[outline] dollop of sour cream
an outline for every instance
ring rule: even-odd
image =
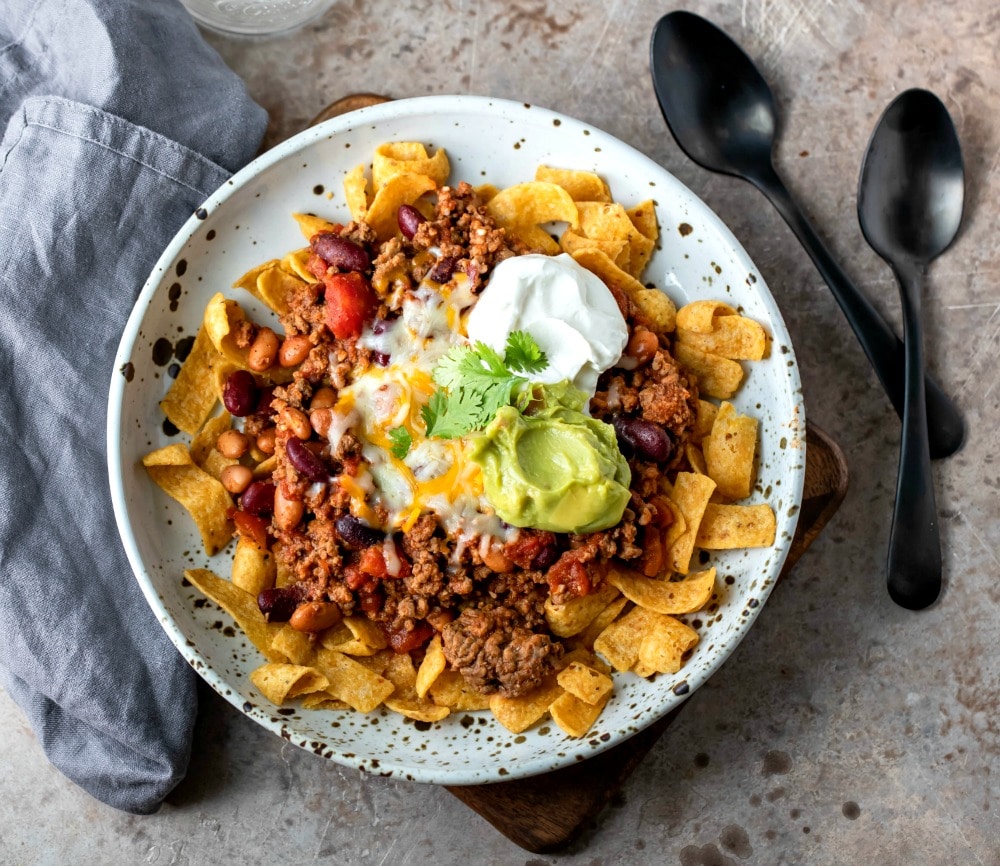
[[[528,331],[548,358],[548,367],[531,378],[550,385],[567,379],[590,397],[594,396],[599,375],[619,360],[628,340],[627,325],[612,294],[603,281],[566,254],[554,256],[530,254],[506,259],[495,267],[488,283],[468,317],[467,331],[470,341],[480,341],[502,353],[508,335],[514,331]]]

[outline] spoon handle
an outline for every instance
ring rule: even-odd
[[[937,515],[927,438],[925,392],[921,379],[923,368],[923,343],[920,319],[921,287],[926,268],[907,262],[894,268],[900,287],[904,326],[904,342],[906,349],[905,384],[905,402],[895,504],[887,558],[887,583],[889,594],[898,605],[915,610],[927,607],[936,600],[941,588],[942,559]]]
[[[835,261],[772,167],[769,173],[748,178],[772,203],[801,242],[840,306],[874,369],[895,410],[902,420],[904,413],[905,347],[881,314],[855,285]],[[956,406],[931,377],[925,375],[926,404],[929,423],[930,454],[937,459],[951,455],[961,447],[964,437],[964,422]]]

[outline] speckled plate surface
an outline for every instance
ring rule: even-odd
[[[298,745],[337,762],[376,773],[441,784],[476,784],[533,775],[573,763],[611,746],[653,722],[689,696],[727,658],[751,626],[776,581],[795,530],[805,468],[805,420],[796,360],[780,312],[752,261],[718,217],[674,177],[639,152],[595,128],[538,107],[489,98],[447,96],[395,101],[335,118],[302,133],[261,156],[208,199],[166,249],[142,291],[123,336],[112,376],[108,421],[109,469],[115,512],[126,551],[148,602],[180,652],[219,693],[257,722]],[[679,304],[698,298],[721,298],[762,323],[774,339],[768,359],[748,365],[748,375],[734,403],[761,421],[760,462],[754,501],[769,501],[777,515],[777,543],[773,549],[725,552],[711,557],[719,572],[720,601],[691,619],[700,630],[702,640],[680,674],[650,680],[616,674],[616,693],[587,738],[573,741],[549,722],[515,737],[484,712],[455,714],[438,724],[417,724],[382,709],[369,715],[272,707],[255,689],[247,676],[263,659],[222,612],[181,579],[184,568],[207,567],[228,576],[231,552],[205,558],[197,532],[182,508],[159,491],[140,466],[143,453],[184,438],[166,431],[158,403],[169,386],[171,355],[196,332],[208,299],[219,289],[238,299],[262,321],[265,311],[253,307],[247,294],[226,288],[248,268],[304,245],[292,212],[308,211],[347,221],[341,181],[346,171],[370,159],[376,145],[387,140],[418,140],[449,151],[453,181],[489,182],[501,187],[533,178],[538,163],[597,171],[608,181],[614,198],[628,206],[654,198],[662,236],[645,276]]]

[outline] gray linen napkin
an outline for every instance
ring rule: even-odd
[[[96,798],[130,813],[152,813],[186,771],[196,704],[195,677],[168,640],[141,596],[118,538],[108,488],[104,435],[108,390],[116,347],[133,303],[163,247],[200,202],[257,153],[267,117],[201,36],[177,0],[3,0],[0,24],[0,167],[0,683],[25,711],[51,763]]]

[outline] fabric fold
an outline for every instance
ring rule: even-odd
[[[141,594],[119,540],[110,500],[105,445],[107,394],[117,345],[135,300],[163,248],[201,202],[257,152],[267,117],[200,35],[176,0],[9,0],[0,23],[0,115],[6,128],[0,147],[0,560],[0,683],[25,712],[47,756],[66,776],[105,803],[129,812],[152,813],[186,771],[196,708],[195,676],[168,639]]]

